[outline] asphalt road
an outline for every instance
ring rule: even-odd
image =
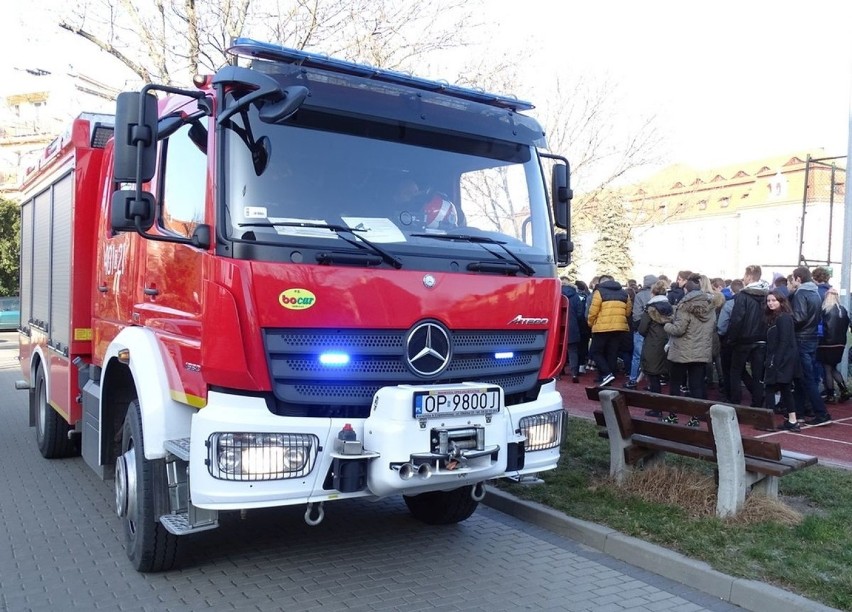
[[[467,522],[449,527],[428,527],[411,518],[401,500],[350,500],[326,505],[326,521],[314,528],[303,523],[304,507],[251,511],[243,518],[237,513],[222,514],[220,529],[188,537],[181,569],[167,573],[142,575],[132,570],[124,555],[119,519],[113,513],[112,483],[100,481],[79,458],[48,461],[39,456],[26,416],[26,392],[13,390],[19,376],[15,334],[1,333],[0,338],[0,506],[0,610],[230,610],[613,610],[662,611],[733,610],[738,608],[703,593],[622,562],[563,537],[484,506]]]

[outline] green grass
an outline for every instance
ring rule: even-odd
[[[519,497],[539,502],[574,517],[598,523],[704,561],[716,569],[729,575],[768,582],[837,608],[852,610],[852,472],[817,466],[798,471],[780,479],[781,498],[796,498],[796,510],[804,509],[804,521],[794,526],[766,520],[750,524],[738,524],[713,517],[693,518],[679,506],[645,501],[620,489],[608,479],[609,447],[606,441],[598,437],[595,423],[570,417],[559,468],[541,475],[545,484],[530,486],[501,481],[498,486]],[[670,461],[701,474],[712,473],[712,465],[672,457]]]

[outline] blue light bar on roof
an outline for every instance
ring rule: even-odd
[[[534,104],[510,96],[500,95],[409,75],[394,71],[334,58],[323,55],[290,48],[246,38],[236,38],[228,49],[229,53],[238,56],[280,61],[385,82],[391,83],[428,91],[432,91],[492,106],[518,111],[534,109]]]

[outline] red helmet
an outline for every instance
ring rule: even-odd
[[[424,206],[424,223],[426,228],[433,229],[438,229],[455,228],[458,224],[458,214],[455,205],[451,202],[442,193],[434,193],[427,201]]]

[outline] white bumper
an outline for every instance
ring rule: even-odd
[[[406,386],[382,388],[375,396],[370,417],[366,419],[283,417],[271,413],[262,399],[210,392],[207,406],[192,417],[190,448],[190,494],[193,505],[202,508],[225,510],[289,505],[363,496],[382,497],[398,494],[413,495],[427,491],[452,489],[503,476],[516,476],[555,468],[559,457],[559,443],[547,450],[526,452],[523,470],[506,472],[509,445],[524,440],[517,431],[522,417],[562,411],[562,399],[552,382],[543,387],[536,401],[504,408],[491,414],[467,414],[418,419],[413,416],[412,399],[414,391],[435,388]],[[302,477],[262,481],[232,481],[214,477],[208,466],[212,456],[208,443],[214,433],[252,432],[313,435],[320,441],[313,469]],[[331,486],[330,472],[342,461],[358,461],[365,477],[358,490],[344,493]],[[363,446],[362,456],[342,456],[334,452],[336,436],[346,423],[350,423]],[[458,441],[457,461],[434,459],[435,441],[442,429],[448,432],[452,443]],[[479,431],[479,452],[466,433]],[[405,473],[411,467],[415,468],[413,473]],[[428,462],[429,468],[419,467]]]

